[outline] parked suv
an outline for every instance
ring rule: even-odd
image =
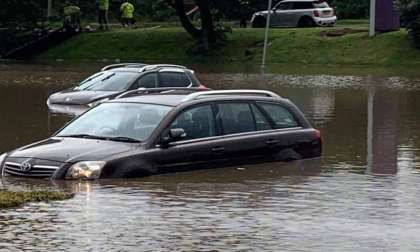
[[[0,167],[3,175],[26,177],[58,179],[86,179],[135,177],[163,173],[209,168],[242,165],[256,163],[313,158],[319,157],[322,153],[320,132],[313,128],[296,106],[291,102],[270,91],[250,90],[233,90],[196,92],[186,89],[160,90],[159,92],[139,95],[134,91],[120,98],[102,103],[78,117],[50,138],[18,149],[0,156]]]
[[[147,65],[139,63],[125,63],[106,66],[99,72],[89,77],[83,81],[77,86],[51,95],[47,100],[47,104],[51,112],[56,113],[79,114],[91,107],[120,95],[125,92],[142,88],[177,87],[201,87],[205,88],[196,77],[193,70],[188,69],[184,66],[172,65]]]
[[[329,6],[327,2],[316,0],[285,0],[287,1],[282,1],[275,5],[270,14],[270,26],[293,27],[302,27],[325,26],[334,26],[337,21],[337,17],[335,16],[334,9]],[[267,18],[268,11],[261,11],[253,14],[251,21],[252,27],[257,28],[265,27]]]

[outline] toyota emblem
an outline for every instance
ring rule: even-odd
[[[32,169],[32,165],[28,162],[30,161],[24,161],[20,166],[20,170],[23,172],[28,172]]]

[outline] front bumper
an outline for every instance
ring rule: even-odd
[[[87,106],[83,105],[74,105],[54,104],[50,104],[49,102],[48,106],[49,110],[50,113],[55,114],[63,114],[73,116],[77,116],[83,113],[89,109],[91,109]]]

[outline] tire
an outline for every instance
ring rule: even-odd
[[[298,27],[315,27],[316,25],[314,21],[311,17],[307,16],[305,16],[301,18],[298,23]]]
[[[253,21],[252,26],[254,28],[264,28],[266,25],[266,19],[262,17],[258,17],[260,18],[257,18]]]

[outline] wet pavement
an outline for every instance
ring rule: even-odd
[[[314,126],[322,131],[324,142],[324,157],[320,160],[314,160],[217,169],[155,176],[137,179],[90,182],[55,182],[4,178],[0,187],[12,190],[24,190],[43,187],[60,189],[77,193],[73,199],[59,202],[29,204],[22,208],[0,210],[0,250],[73,251],[337,251],[417,251],[420,246],[418,235],[420,228],[420,140],[420,75],[369,74],[357,74],[359,70],[327,72],[319,69],[279,70],[262,78],[254,69],[209,68],[197,66],[199,79],[208,86],[214,88],[254,88],[269,89],[291,99],[302,109]],[[62,89],[94,72],[100,64],[68,65],[57,64],[0,65],[0,153],[46,137],[72,118],[49,114],[45,102],[49,94]]]

